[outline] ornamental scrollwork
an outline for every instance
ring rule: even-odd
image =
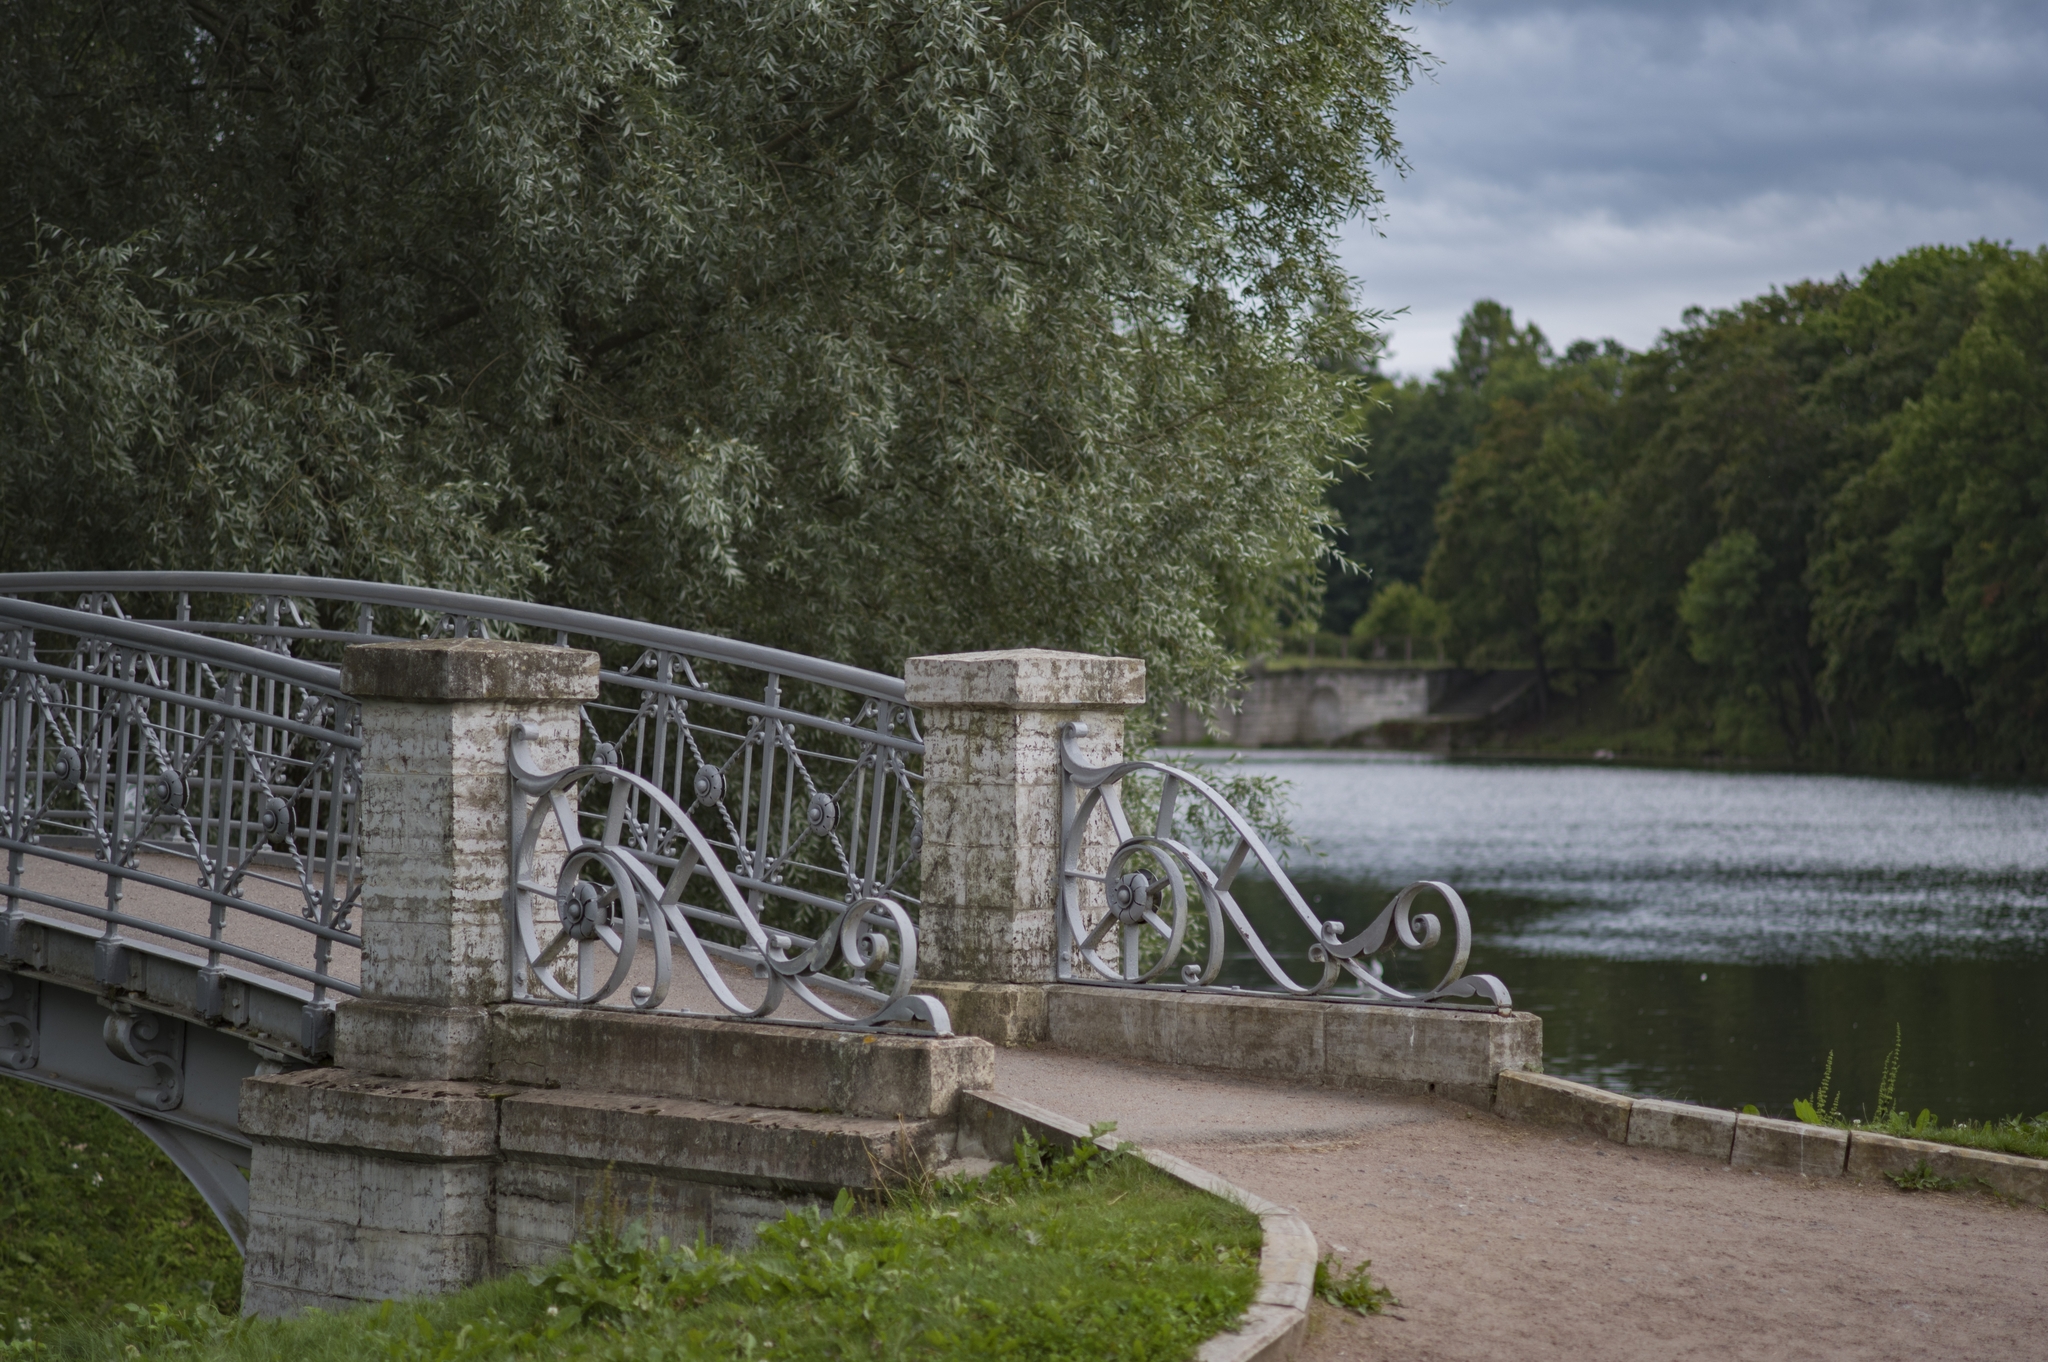
[[[1088,726],[1070,722],[1061,728],[1062,790],[1057,972],[1060,978],[1141,987],[1218,987],[1233,939],[1241,943],[1267,982],[1253,989],[1294,997],[1345,997],[1386,1004],[1464,1003],[1511,1007],[1508,987],[1491,974],[1464,974],[1471,950],[1471,919],[1462,898],[1450,884],[1430,879],[1405,886],[1361,931],[1318,916],[1286,874],[1283,864],[1243,813],[1209,783],[1190,771],[1148,759],[1091,765],[1078,750]],[[1315,977],[1299,980],[1261,935],[1232,891],[1242,871],[1254,868],[1270,881],[1310,939],[1304,955]],[[1447,918],[1451,951],[1440,979],[1420,990],[1402,990],[1384,980],[1380,961],[1393,951],[1428,952],[1444,940]],[[1122,786],[1134,775],[1158,779],[1157,813],[1149,830],[1134,830],[1123,806]],[[1202,852],[1183,806],[1187,799],[1205,806],[1205,824],[1225,828],[1232,848],[1218,869]],[[1109,850],[1098,871],[1088,864],[1091,846]],[[1428,898],[1436,901],[1433,911],[1417,911]]]

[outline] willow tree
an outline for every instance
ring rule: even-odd
[[[1418,61],[1396,0],[742,0],[458,0],[431,6],[396,0],[13,0],[5,4],[0,206],[5,346],[0,346],[0,557],[9,566],[201,566],[313,570],[526,593],[886,665],[918,650],[1032,643],[1139,652],[1170,691],[1212,686],[1279,597],[1318,571],[1334,381],[1303,358],[1364,349],[1364,326],[1331,254],[1334,229],[1376,202],[1375,169],[1399,159],[1389,106]]]

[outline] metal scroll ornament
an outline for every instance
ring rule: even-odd
[[[1280,994],[1310,997],[1338,994],[1391,1004],[1467,1002],[1511,1007],[1508,987],[1491,974],[1464,975],[1471,942],[1470,917],[1457,891],[1440,881],[1422,881],[1403,888],[1363,930],[1348,936],[1345,923],[1318,918],[1245,816],[1214,788],[1188,771],[1145,759],[1092,767],[1080,755],[1077,742],[1090,732],[1084,723],[1067,723],[1061,727],[1062,803],[1058,970],[1061,978],[1090,978],[1131,986],[1213,987],[1222,973],[1231,934],[1241,941]],[[1321,976],[1307,983],[1295,979],[1261,939],[1230,890],[1240,872],[1253,862],[1270,878],[1311,938],[1307,958]],[[1425,894],[1439,900],[1452,932],[1451,958],[1441,979],[1424,991],[1406,992],[1383,981],[1378,958],[1397,947],[1417,953],[1440,943],[1445,926],[1437,913],[1416,911]],[[1233,850],[1218,871],[1181,833],[1183,799],[1199,799],[1236,838]],[[1150,832],[1134,832],[1122,806],[1121,782],[1141,772],[1160,777],[1158,811]],[[1100,875],[1085,869],[1082,858],[1091,823],[1106,819],[1116,842]],[[1102,886],[1106,909],[1092,925],[1084,911],[1084,886]],[[1198,904],[1206,931],[1199,959],[1186,959],[1195,940],[1192,912]]]
[[[794,997],[825,1023],[871,1027],[892,1023],[950,1035],[948,1012],[937,999],[913,992],[918,941],[907,909],[890,897],[870,894],[841,906],[829,927],[814,938],[764,925],[758,896],[742,890],[697,822],[656,784],[633,772],[613,765],[584,765],[549,774],[536,769],[523,725],[510,736],[509,764],[514,790],[511,909],[519,951],[518,977],[525,996],[583,1006],[624,1003],[637,1011],[663,1010],[671,989],[675,953],[679,948],[725,1015],[767,1018]],[[743,1001],[720,962],[767,980],[759,1002]]]

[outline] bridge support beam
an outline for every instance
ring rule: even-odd
[[[1144,701],[1144,663],[1139,659],[1025,649],[911,658],[905,672],[907,700],[921,712],[926,742],[919,987],[945,1000],[957,1029],[1009,1044],[1043,1039],[1045,985],[1055,977],[1055,908],[1059,880],[1060,728],[1078,720],[1089,727],[1081,750],[1102,765],[1122,759],[1125,713]],[[1107,841],[1087,847],[1082,860],[1099,871],[1115,846]]]
[[[360,906],[363,998],[337,1010],[335,1048],[339,1079],[296,1119],[279,1113],[284,1076],[245,1081],[240,1123],[254,1141],[244,1309],[262,1314],[451,1290],[480,1280],[492,1270],[492,1194],[498,1105],[469,1089],[488,1073],[487,1008],[511,998],[510,949],[504,909],[509,821],[505,749],[512,727],[524,723],[537,756],[557,769],[577,763],[580,703],[598,694],[598,658],[590,652],[482,639],[438,639],[353,646],[345,651],[341,687],[361,702],[364,744],[358,833],[366,888]],[[463,1089],[423,1108],[398,1105],[370,1079],[456,1081]]]

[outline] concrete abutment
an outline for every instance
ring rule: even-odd
[[[581,703],[597,696],[597,657],[577,650],[467,638],[351,647],[344,656],[343,685],[362,700],[365,750],[362,797],[364,996],[337,1009],[334,1066],[245,1080],[238,1121],[253,1146],[244,1308],[263,1314],[445,1292],[557,1256],[592,1227],[637,1219],[675,1240],[740,1245],[787,1210],[951,1159],[959,1092],[992,1083],[992,1048],[977,1038],[854,1033],[799,1025],[545,1006],[512,1001],[511,946],[504,908],[510,811],[505,750],[514,725],[524,725],[537,760],[550,770],[577,763]]]
[[[245,1279],[245,1307],[259,1314],[447,1291],[556,1257],[594,1228],[637,1220],[675,1241],[745,1246],[758,1227],[801,1205],[828,1204],[841,1188],[866,1189],[953,1160],[960,1092],[993,1083],[992,1046],[973,1038],[867,1037],[794,1025],[578,1012],[514,1003],[488,1010],[484,1054],[501,1057],[468,1078],[417,1078],[328,1067],[245,1082],[240,1123],[255,1142],[253,1232]],[[552,1067],[516,1059],[537,1036],[561,1037],[561,1020],[576,1023]],[[507,1081],[507,1070],[537,1081]]]
[[[1087,725],[1081,756],[1097,766],[1122,761],[1125,714],[1145,700],[1143,662],[1034,649],[913,658],[906,666],[907,697],[925,717],[927,802],[923,859],[925,958],[918,987],[945,1002],[955,1029],[1005,1046],[1039,1044],[1136,1060],[1223,1069],[1388,1093],[1441,1095],[1486,1108],[1500,1072],[1541,1068],[1541,1021],[1534,1014],[1468,1007],[1414,1007],[1058,981],[1053,917],[1059,889],[1060,729],[1071,721]],[[1113,851],[1097,824],[1079,859],[1083,869],[1101,872]],[[1088,927],[1106,910],[1092,885],[1081,902]]]

